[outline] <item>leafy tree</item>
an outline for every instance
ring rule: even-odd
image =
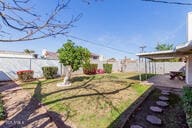
[[[34,50],[24,49],[24,53],[29,54],[35,53],[35,51]]]
[[[161,45],[159,42],[155,48],[158,52],[159,51],[172,50],[174,48],[173,45],[174,44],[168,44],[162,43]]]
[[[63,44],[63,47],[59,49],[58,50],[59,55],[58,56],[59,59],[62,64],[67,67],[67,70],[66,75],[64,79],[64,82],[58,85],[59,86],[63,86],[70,85],[70,82],[69,82],[71,75],[72,72],[76,71],[85,64],[89,63],[90,61],[90,55],[91,55],[88,49],[86,48],[81,47],[83,46],[76,46],[75,43],[70,40],[68,40],[67,43]]]
[[[170,50],[174,49],[173,44],[168,44],[162,43],[161,45],[159,42],[155,48],[157,51],[163,51]],[[157,60],[153,60],[156,62],[179,62],[180,60],[180,58],[174,58],[170,59],[165,59]]]

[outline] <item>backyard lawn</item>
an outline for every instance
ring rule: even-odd
[[[107,74],[101,75],[81,76],[77,76],[72,78],[72,86],[66,87],[58,87],[55,85],[63,80],[61,78],[55,79],[45,80],[41,80],[28,83],[20,84],[23,88],[30,92],[33,96],[42,102],[48,109],[64,115],[67,121],[69,121],[79,128],[103,128],[107,127],[132,103],[151,86],[141,85],[139,84],[138,77],[136,73],[114,73],[109,75]]]

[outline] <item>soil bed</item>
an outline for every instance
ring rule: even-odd
[[[169,102],[168,100],[169,106],[164,108],[162,113],[157,113],[153,112],[150,110],[150,106],[157,106],[156,103],[156,102],[161,95],[162,95],[160,90],[159,89],[155,89],[143,103],[133,114],[127,122],[124,128],[128,128],[132,125],[137,125],[137,124],[142,126],[145,128],[188,128],[186,121],[185,114],[183,110],[181,100],[179,96],[173,93],[170,93],[169,97]],[[153,125],[146,121],[147,114],[148,115],[153,115],[158,117],[162,120],[163,124],[160,126]]]

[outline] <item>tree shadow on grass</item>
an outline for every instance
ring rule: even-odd
[[[43,97],[45,97],[49,95],[50,95],[61,92],[66,91],[70,91],[76,89],[85,88],[91,85],[87,83],[91,82],[95,77],[94,75],[93,77],[89,77],[89,79],[85,82],[82,84],[78,86],[72,87],[61,89],[57,91],[51,92],[43,95]],[[86,77],[86,79],[87,79],[87,78]]]
[[[83,97],[87,97],[101,95],[110,95],[118,93],[121,91],[128,89],[130,86],[126,86],[126,87],[121,88],[113,91],[103,92],[96,91],[95,93],[85,94],[75,95],[67,97],[57,99],[53,101],[43,103],[46,105],[52,104],[58,102],[66,100],[78,98]]]
[[[91,76],[80,76],[76,77],[71,78],[71,80],[69,80],[73,83],[74,82],[82,82],[82,81],[90,79]]]
[[[94,93],[82,94],[75,93],[74,95],[66,97],[59,98],[48,102],[42,103],[45,105],[55,104],[55,103],[67,100],[76,99],[76,98],[89,97],[99,96],[99,97],[103,98],[103,99],[105,102],[106,103],[114,110],[119,113],[119,111],[115,105],[114,106],[110,98],[106,97],[109,95],[113,95],[125,90],[129,88],[133,83],[128,84],[128,83],[127,82],[123,82],[125,85],[125,83],[129,85],[126,86],[122,88],[111,91],[107,91],[103,90],[101,91],[95,88],[96,85],[92,84],[88,84],[96,77],[94,76],[87,79],[89,80],[80,85],[79,86],[67,88],[52,92],[48,93],[43,95],[43,97],[47,97],[47,96],[61,92],[70,91],[77,89],[84,89],[88,91],[88,92],[92,92]],[[122,81],[112,81],[115,82],[120,83],[118,82],[122,83]]]
[[[42,106],[41,102],[42,98],[41,90],[42,90],[41,86],[41,82],[39,82],[36,87],[34,91],[34,94],[31,98],[28,104],[22,110],[9,120],[6,120],[4,124],[1,125],[1,128],[18,128],[25,127],[29,125],[34,127],[43,128],[53,123],[55,124],[57,128],[70,128],[70,126],[66,125],[62,119],[61,115],[60,115],[57,113],[52,111],[42,112],[42,114],[38,114],[37,112],[40,108],[44,110],[44,108],[41,108]],[[42,119],[46,119],[42,121],[38,121]],[[36,123],[39,122],[40,122],[40,124]]]
[[[135,75],[135,76],[125,78],[128,79],[135,80],[139,80],[139,75]]]

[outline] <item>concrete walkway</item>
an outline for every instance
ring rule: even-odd
[[[184,85],[186,85],[185,81],[182,81],[176,78],[174,80],[170,80],[170,76],[166,74],[162,75],[157,75],[153,77],[148,80],[147,79],[147,83],[153,84],[154,86],[161,87],[172,88],[179,89],[183,88]]]
[[[0,92],[4,103],[4,107],[7,113],[7,118],[5,121],[1,121],[0,123],[0,127],[3,128],[37,128],[35,127],[42,128],[70,128],[70,126],[67,126],[64,122],[61,115],[51,111],[47,111],[45,107],[41,105],[42,104],[38,101],[19,86],[13,82],[0,82]]]

